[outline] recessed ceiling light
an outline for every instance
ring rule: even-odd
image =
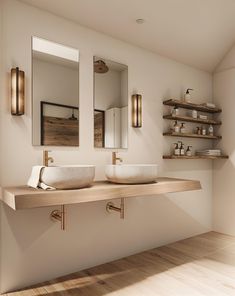
[[[138,19],[136,19],[136,23],[138,24],[142,24],[146,21],[144,19],[140,18]]]

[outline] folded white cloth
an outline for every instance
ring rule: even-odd
[[[198,155],[203,155],[220,156],[221,154],[221,150],[219,149],[208,149],[206,150],[197,150],[196,153]]]
[[[204,104],[206,105],[206,106],[211,108],[215,108],[216,107],[214,103],[208,102]]]
[[[46,190],[55,190],[56,188],[49,186],[41,181],[41,176],[42,170],[46,167],[44,166],[33,166],[32,170],[31,175],[27,183],[28,186],[30,187],[37,188],[35,189],[40,188]]]

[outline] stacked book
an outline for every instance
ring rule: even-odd
[[[203,156],[221,156],[221,150],[219,149],[209,149],[205,150],[200,150],[196,151],[196,155]]]

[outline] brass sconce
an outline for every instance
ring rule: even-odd
[[[19,70],[19,68],[17,67],[11,69],[11,114],[19,116],[24,114],[24,86],[25,76],[24,71]]]
[[[138,94],[134,94],[133,96],[132,94],[132,127],[137,128],[143,127],[142,126],[142,95]]]

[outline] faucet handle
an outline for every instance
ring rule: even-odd
[[[49,162],[54,163],[54,159],[52,157],[48,157],[48,162],[51,161]]]

